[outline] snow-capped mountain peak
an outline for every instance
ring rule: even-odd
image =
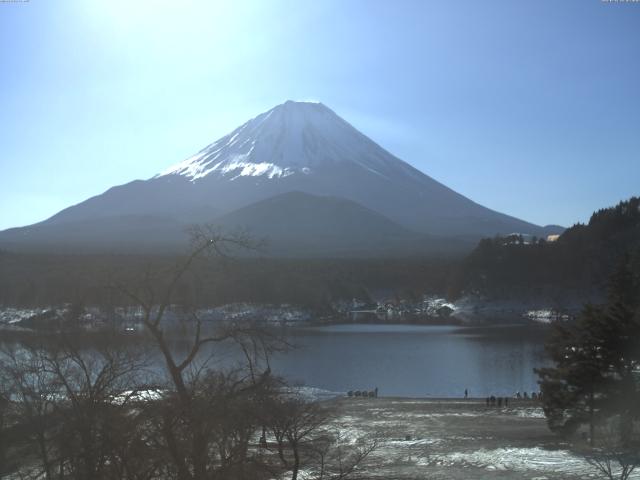
[[[373,173],[383,176],[382,167],[391,161],[403,163],[384,151],[379,146],[362,134],[320,102],[300,102],[288,101],[257,116],[189,158],[164,170],[155,176],[180,175],[194,182],[210,175],[220,176],[232,181],[240,177],[262,177],[266,179],[284,178],[293,175],[307,175],[322,167],[327,167],[344,162],[354,163]]]
[[[375,245],[379,254],[394,249],[408,254],[416,233],[472,239],[515,231],[540,236],[545,235],[545,229],[488,209],[457,193],[389,153],[321,103],[289,101],[255,117],[194,155],[147,180],[137,180],[111,188],[102,194],[63,210],[40,224],[0,235],[0,240],[15,245],[30,241],[50,244],[108,246],[110,242],[139,245],[145,252],[153,245],[163,246],[185,242],[184,226],[193,223],[213,223],[226,228],[258,228],[258,234],[280,238],[283,252],[292,246],[308,253],[356,251],[366,244]]]

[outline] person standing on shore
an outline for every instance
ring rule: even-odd
[[[468,397],[468,391],[469,390],[465,389],[464,394],[464,398],[467,399]]]

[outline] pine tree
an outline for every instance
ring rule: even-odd
[[[549,426],[552,430],[565,434],[572,434],[582,425],[589,425],[591,445],[595,442],[597,424],[615,417],[619,417],[619,433],[622,441],[628,440],[631,434],[632,420],[640,414],[640,390],[638,386],[638,374],[640,367],[640,284],[629,267],[627,260],[611,279],[608,302],[600,307],[589,305],[585,307],[579,318],[569,323],[556,324],[554,334],[546,346],[554,366],[537,370],[543,395],[543,406]]]
[[[594,438],[595,426],[604,409],[603,395],[608,389],[608,382],[598,349],[598,342],[589,326],[601,317],[601,312],[597,307],[587,306],[578,320],[568,324],[556,324],[554,335],[545,347],[554,364],[553,367],[538,370],[543,398],[543,407],[549,426],[552,430],[565,435],[571,435],[583,424],[589,425],[591,440]]]

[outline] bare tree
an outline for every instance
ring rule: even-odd
[[[342,479],[353,473],[375,446],[348,448],[335,440],[339,437],[328,433],[329,410],[316,403],[302,401],[281,388],[283,383],[271,374],[269,355],[291,347],[286,342],[256,322],[239,322],[222,324],[218,329],[207,328],[195,308],[184,301],[178,305],[178,299],[184,296],[186,279],[197,265],[211,256],[228,258],[235,250],[257,247],[245,234],[224,235],[206,226],[192,230],[192,250],[161,276],[148,269],[137,283],[116,282],[115,287],[132,304],[142,310],[142,322],[162,356],[167,374],[167,388],[162,399],[149,406],[151,431],[149,438],[169,461],[164,465],[165,477],[183,480],[274,478],[286,470],[292,471],[292,479],[296,480],[303,465],[313,465],[320,478]],[[244,355],[246,368],[229,371],[214,370],[206,353],[210,344],[234,343]],[[186,352],[180,355],[172,347],[167,330],[166,318],[169,311],[190,319],[191,334]],[[274,435],[279,464],[261,454],[255,442],[256,433],[261,429],[264,438],[267,430]]]
[[[135,433],[136,418],[127,404],[127,394],[143,366],[140,356],[129,350],[112,346],[96,349],[81,349],[64,338],[60,343],[22,345],[18,348],[4,349],[1,369],[13,394],[17,421],[21,435],[20,442],[27,447],[17,454],[27,459],[35,453],[37,468],[33,469],[34,478],[84,478],[109,479],[132,478],[125,469],[118,473],[118,467],[124,463],[117,449]]]
[[[640,467],[640,442],[634,438],[620,435],[620,429],[626,427],[619,424],[623,417],[609,420],[599,427],[599,438],[597,444],[583,451],[583,454],[588,463],[604,478],[610,480],[625,480],[629,479],[634,471]]]
[[[303,456],[311,451],[311,445],[326,424],[329,418],[329,411],[316,403],[311,403],[295,397],[288,399],[276,399],[269,407],[270,419],[270,430],[275,440],[277,453],[284,467],[292,472],[290,480],[296,480],[303,460]]]
[[[164,283],[148,270],[137,286],[117,283],[116,288],[131,302],[143,310],[142,322],[153,339],[163,358],[170,386],[164,400],[158,404],[158,432],[172,464],[172,474],[179,480],[203,479],[218,477],[240,478],[248,450],[248,443],[256,428],[257,415],[246,415],[252,411],[249,405],[268,384],[268,375],[262,375],[259,382],[254,362],[249,362],[250,377],[244,377],[237,372],[227,375],[209,371],[207,357],[202,358],[205,345],[235,339],[239,345],[248,346],[253,330],[237,326],[229,326],[211,333],[203,333],[203,323],[195,308],[182,305],[182,313],[191,319],[193,329],[189,348],[182,357],[173,351],[166,335],[166,327],[163,323],[166,314],[172,307],[182,282],[197,262],[210,256],[227,257],[237,249],[252,249],[258,246],[243,234],[224,235],[209,227],[192,228],[192,248],[164,277]],[[255,341],[252,345],[266,354],[269,350],[268,343]],[[244,406],[244,414],[236,409],[238,405]]]
[[[9,420],[11,405],[11,396],[10,391],[8,388],[9,383],[4,371],[0,368],[0,476],[8,472],[9,468],[7,464],[7,452],[10,442],[8,439],[8,431],[10,427],[10,420]]]
[[[53,403],[56,399],[56,387],[53,379],[44,374],[44,368],[43,359],[38,348],[25,345],[19,348],[7,347],[3,349],[0,367],[3,374],[3,383],[13,394],[13,401],[16,422],[21,424],[20,428],[16,428],[16,434],[13,439],[17,446],[30,445],[35,446],[35,454],[39,461],[39,474],[48,480],[54,478],[53,473],[56,455],[53,449],[54,423],[52,416]],[[28,455],[30,448],[19,449],[15,453],[18,457]]]
[[[75,346],[67,343],[60,348],[57,348],[44,356],[44,374],[52,377],[58,387],[61,400],[53,404],[56,412],[63,424],[59,434],[58,450],[67,470],[74,473],[77,478],[116,478],[114,470],[121,462],[114,449],[127,435],[131,420],[125,394],[137,383],[137,378],[144,365],[131,350],[112,347],[82,351]]]
[[[375,438],[360,438],[354,444],[344,441],[339,432],[333,434],[329,433],[324,437],[321,437],[316,443],[316,451],[317,459],[316,464],[317,473],[314,478],[317,480],[340,480],[355,476],[364,466],[370,455],[376,451],[379,447],[379,441]]]
[[[331,421],[335,412],[327,405],[314,401],[304,400],[296,390],[291,390],[287,393],[276,398],[267,410],[270,416],[269,429],[275,442],[275,450],[284,468],[291,473],[291,480],[297,480],[302,466],[309,470],[304,478],[312,478],[316,480],[341,480],[353,475],[362,466],[369,455],[378,448],[378,440],[362,438],[353,443],[347,442],[341,437],[340,432],[331,427]]]

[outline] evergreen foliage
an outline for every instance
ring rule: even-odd
[[[562,434],[573,434],[583,425],[589,425],[590,444],[595,442],[598,426],[610,425],[612,421],[616,422],[619,439],[625,443],[631,440],[633,421],[640,417],[640,275],[634,271],[631,260],[627,257],[611,279],[607,303],[601,306],[586,305],[580,317],[572,321],[555,325],[553,334],[546,345],[554,366],[537,370],[543,395],[543,406],[550,428]]]
[[[636,275],[640,270],[640,197],[634,197],[613,207],[599,210],[592,215],[587,225],[577,224],[569,228],[555,241],[533,238],[524,240],[521,235],[515,234],[505,237],[488,238],[481,240],[477,247],[461,264],[448,285],[448,294],[452,299],[465,294],[480,294],[495,298],[514,297],[520,298],[534,296],[566,301],[568,297],[577,298],[602,299],[609,278],[625,255],[629,257],[629,266]]]

